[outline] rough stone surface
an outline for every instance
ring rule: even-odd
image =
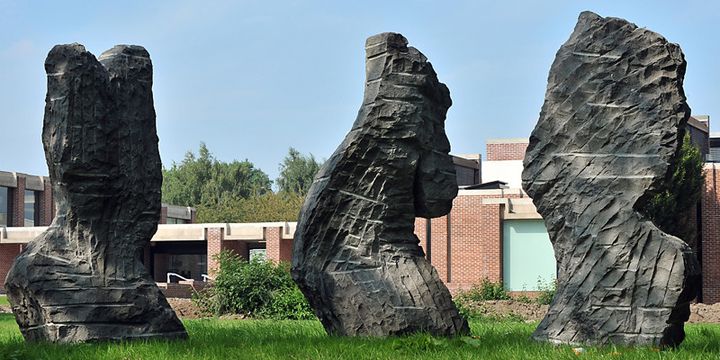
[[[184,328],[141,262],[142,250],[156,230],[160,214],[161,163],[158,150],[152,92],[152,67],[148,52],[140,46],[117,46],[101,55],[99,61],[80,44],[54,46],[44,63],[49,81],[42,137],[58,213],[49,229],[26,246],[11,268],[5,284],[9,301],[25,339],[31,341],[71,342],[141,338],[183,338],[187,336]]]
[[[424,331],[439,335],[468,334],[468,322],[458,314],[449,292],[425,257],[413,230],[415,217],[435,217],[447,214],[457,193],[454,165],[448,154],[450,147],[444,129],[444,120],[451,101],[447,87],[438,81],[432,66],[418,50],[407,46],[407,40],[400,34],[384,33],[369,38],[366,43],[366,84],[363,104],[349,134],[319,172],[303,206],[295,235],[292,274],[329,334],[382,336]]]
[[[559,50],[550,72],[546,97],[538,123],[532,134],[524,163],[523,186],[532,198],[548,229],[558,264],[558,289],[549,311],[533,335],[535,339],[564,343],[600,343],[678,345],[684,338],[683,324],[689,317],[689,303],[697,292],[699,268],[692,250],[682,240],[662,232],[643,213],[643,207],[659,185],[669,177],[690,111],[682,87],[686,64],[680,48],[657,34],[618,18],[604,18],[589,12],[583,12],[570,38]]]

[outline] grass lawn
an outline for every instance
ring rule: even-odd
[[[0,295],[0,305],[9,306],[9,303],[6,296],[4,295]]]
[[[127,343],[104,343],[71,345],[25,344],[11,314],[1,314],[0,319],[0,359],[246,359],[414,359],[418,358],[437,359],[681,359],[717,359],[720,353],[720,325],[688,325],[688,340],[677,350],[660,352],[650,348],[630,349],[611,347],[588,348],[578,357],[570,346],[555,346],[533,342],[528,338],[535,325],[517,322],[471,322],[473,337],[451,339],[435,338],[422,334],[409,337],[386,339],[328,337],[324,332],[318,321],[202,320],[185,320],[191,339],[185,342],[143,341]]]

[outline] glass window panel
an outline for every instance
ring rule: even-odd
[[[35,226],[36,204],[36,195],[34,191],[26,190],[24,196],[24,226]]]
[[[0,225],[8,226],[8,216],[9,218],[8,210],[9,196],[9,192],[7,187],[0,187]]]

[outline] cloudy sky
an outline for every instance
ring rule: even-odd
[[[248,159],[275,178],[278,172],[278,165],[290,146],[326,159],[341,141],[355,118],[362,97],[364,74],[364,40],[370,35],[388,31],[399,32],[428,57],[442,82],[449,86],[453,100],[446,125],[454,153],[484,153],[486,138],[527,137],[536,121],[543,100],[548,69],[559,46],[567,39],[581,11],[590,10],[605,16],[622,17],[680,44],[689,63],[684,87],[694,114],[708,114],[720,121],[720,2],[712,1],[406,1],[98,1],[0,1],[0,170],[47,175],[40,137],[46,87],[43,64],[46,54],[54,44],[78,42],[97,55],[116,44],[137,44],[147,47],[155,66],[154,91],[162,160],[165,166],[181,161],[186,151],[196,149],[204,141],[217,158],[227,161]],[[710,129],[720,132],[720,123]]]

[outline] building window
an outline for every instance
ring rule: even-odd
[[[9,189],[6,187],[0,187],[0,226],[9,226],[9,219],[10,215],[9,214],[10,204]]]
[[[26,190],[24,196],[24,226],[28,227],[35,226],[37,223],[39,226],[39,211],[38,206],[39,202],[38,199],[37,192],[28,190]]]

